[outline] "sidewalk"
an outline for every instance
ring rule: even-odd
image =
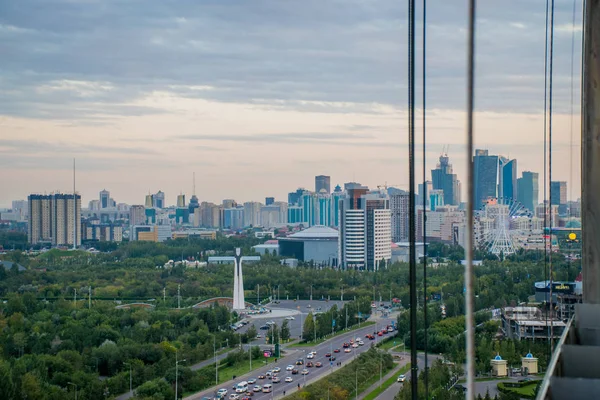
[[[392,376],[395,376],[399,374],[399,369],[406,365],[409,360],[405,358],[399,362],[394,368],[393,370],[384,375],[381,382],[383,383],[384,382]],[[363,399],[369,394],[378,388],[380,383],[378,381],[364,391],[358,397],[358,399],[362,400]]]

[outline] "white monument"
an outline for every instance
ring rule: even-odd
[[[245,301],[243,284],[242,261],[260,261],[260,256],[241,256],[241,248],[235,248],[235,257],[209,257],[209,262],[234,262],[234,278],[233,301],[233,310],[238,311],[245,310]]]

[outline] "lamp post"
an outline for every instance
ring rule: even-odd
[[[73,385],[75,388],[75,400],[77,400],[77,385],[75,383],[69,382],[68,381],[68,385]]]
[[[175,400],[179,399],[178,398],[178,365],[180,362],[184,362],[187,360],[177,360],[177,351],[176,354],[176,363],[175,361],[176,367],[176,373],[175,392]]]
[[[215,365],[215,385],[218,385],[218,365],[216,353],[216,339],[214,335],[213,338],[213,346]]]

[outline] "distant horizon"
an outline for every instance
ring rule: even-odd
[[[306,0],[300,3],[265,0],[166,4],[159,0],[124,6],[115,3],[24,0],[3,6],[0,18],[0,41],[5,44],[0,79],[0,173],[2,180],[0,207],[33,193],[72,191],[71,160],[77,158],[77,190],[87,199],[95,198],[98,187],[108,187],[118,201],[139,205],[145,192],[163,190],[170,199],[180,192],[192,192],[192,172],[196,173],[196,190],[198,198],[214,202],[224,198],[251,199],[273,196],[280,200],[297,186],[312,187],[314,176],[324,172],[372,187],[385,184],[408,189],[407,80],[407,9],[393,0],[370,2],[350,0],[343,3]],[[544,168],[544,116],[545,4],[533,1],[507,0],[501,3],[485,2],[478,5],[475,92],[475,146],[518,159],[518,170],[538,172],[542,180]],[[448,148],[455,173],[464,184],[466,177],[466,45],[467,11],[466,4],[430,0],[427,13],[427,179],[443,149]],[[580,114],[581,32],[580,9],[573,10],[573,2],[557,0],[555,5],[552,180],[569,181],[568,199],[580,198],[581,119]],[[422,181],[421,126],[421,23],[417,15],[416,116],[416,182]]]

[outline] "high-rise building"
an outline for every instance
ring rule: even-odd
[[[288,205],[288,223],[293,224],[302,223],[303,221],[303,209],[301,206],[295,205]]]
[[[266,197],[265,200],[265,205],[267,206],[272,205],[275,201],[274,197]]]
[[[341,189],[339,185],[337,185],[334,191],[331,196],[331,227],[339,227],[339,222],[340,216],[339,214],[340,206],[339,204],[341,199],[343,199],[346,195]]]
[[[202,202],[199,207],[201,215],[200,225],[209,228],[220,228],[220,207],[212,203]]]
[[[456,174],[453,173],[452,165],[449,162],[449,158],[447,154],[444,154],[439,157],[439,163],[436,169],[431,170],[432,176],[432,185],[434,190],[443,190],[443,197],[446,204],[456,205],[460,205],[460,191],[459,182]]]
[[[473,209],[480,209],[484,206],[485,202],[488,198],[497,198],[498,180],[498,156],[489,155],[488,150],[477,149],[473,158],[473,180],[474,190]]]
[[[317,197],[315,193],[305,191],[301,198],[301,204],[303,211],[303,222],[308,226],[313,226],[317,224]]]
[[[17,221],[27,221],[28,217],[28,202],[25,200],[13,200],[12,203],[12,211],[15,215]]]
[[[403,242],[408,241],[408,236],[409,202],[410,194],[406,191],[394,188],[388,188],[388,192],[390,199],[391,226],[392,238],[392,242]]]
[[[261,225],[266,228],[270,228],[279,225],[287,223],[288,209],[288,204],[285,202],[273,202],[272,204],[261,207],[260,215],[261,221]]]
[[[150,194],[149,194],[145,196],[145,206],[146,208],[150,208],[154,207],[154,195]]]
[[[325,190],[325,192],[329,194],[331,192],[330,187],[330,176],[320,175],[319,176],[315,176],[315,192],[320,194],[321,190]]]
[[[229,208],[223,210],[223,224],[221,228],[238,230],[244,227],[244,208],[242,205],[241,207]]]
[[[96,211],[100,210],[100,200],[91,200],[88,204],[88,206],[89,210]]]
[[[510,159],[503,157],[499,157],[499,171],[498,176],[499,180],[498,187],[498,197],[506,199],[517,200],[518,196],[517,175],[517,159]]]
[[[308,192],[306,190],[302,188],[298,188],[295,192],[290,192],[288,195],[288,203],[290,206],[295,205],[300,205],[302,196],[305,192]]]
[[[142,205],[132,205],[129,210],[129,225],[131,226],[144,224],[146,222],[145,207]]]
[[[391,259],[391,220],[388,195],[384,192],[368,192],[368,188],[356,183],[346,184],[347,196],[340,201],[340,234],[338,251],[341,267],[346,268],[377,270],[382,260],[386,263]]]
[[[108,208],[111,206],[110,201],[110,192],[104,189],[99,193],[100,209]]]
[[[178,208],[182,208],[186,207],[185,202],[185,195],[183,194],[181,194],[177,196],[177,206]]]
[[[551,205],[567,205],[567,181],[551,181]]]
[[[194,215],[195,211],[199,206],[199,202],[197,197],[194,193],[191,198],[188,206],[189,214],[190,216]]]
[[[153,207],[158,208],[160,209],[165,208],[165,193],[159,190],[153,197]]]
[[[29,203],[29,243],[34,244],[44,242],[48,242],[55,246],[75,245],[80,247],[81,243],[81,196],[70,194],[53,194],[49,195],[31,195],[28,197]]]
[[[262,203],[258,202],[245,202],[244,205],[244,226],[246,227],[253,226],[251,227],[259,226],[261,222],[260,219]]]
[[[317,211],[316,222],[317,225],[330,226],[332,225],[331,204],[331,195],[322,191],[316,195],[317,204],[316,211]]]
[[[417,207],[422,206],[425,201],[425,206],[429,206],[429,194],[433,189],[433,183],[430,181],[425,181],[427,182],[418,184],[418,188],[416,202]]]
[[[435,211],[438,207],[443,206],[444,206],[445,202],[444,192],[443,190],[439,190],[433,189],[429,194],[429,206],[431,211]]]
[[[233,208],[237,207],[237,202],[233,199],[224,199],[223,201],[222,199],[222,204],[223,208],[227,209],[228,208]]]
[[[538,200],[539,192],[539,174],[534,172],[527,171],[523,171],[521,178],[517,179],[517,201],[523,205],[527,209],[533,213],[535,209],[539,202]]]

